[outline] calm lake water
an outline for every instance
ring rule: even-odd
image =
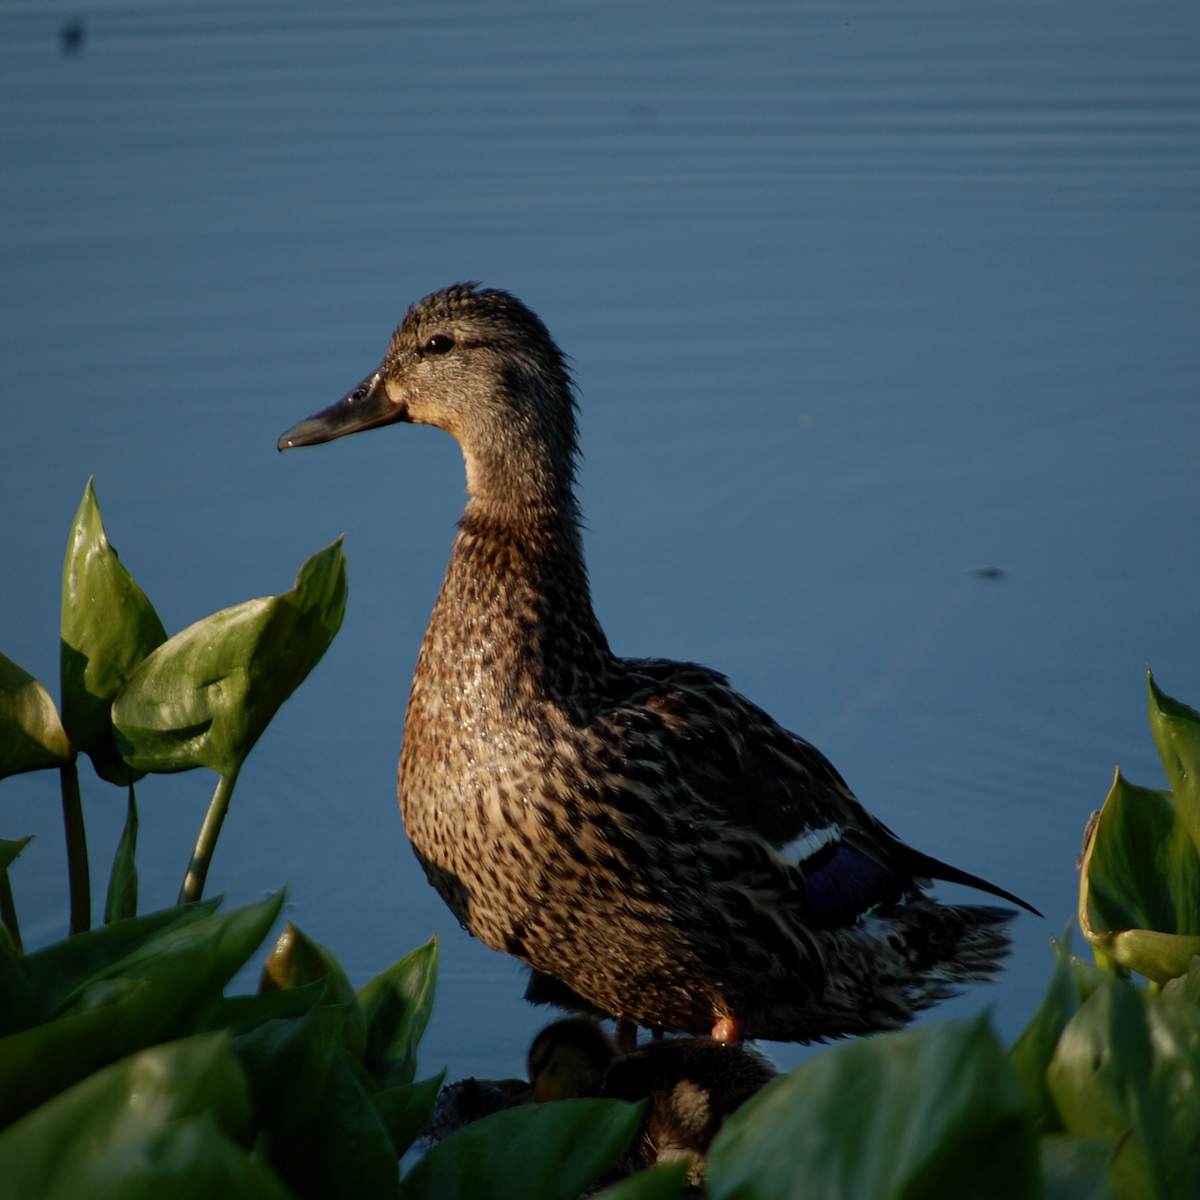
[[[1051,966],[1046,942],[1074,910],[1079,837],[1118,763],[1138,783],[1162,784],[1145,717],[1144,663],[1170,694],[1200,705],[1200,319],[1200,9],[1192,2],[924,3],[402,3],[78,4],[86,37],[75,54],[60,48],[65,8],[10,0],[0,10],[0,405],[0,648],[57,690],[60,571],[69,522],[92,473],[110,537],[172,632],[220,607],[288,588],[301,561],[344,531],[352,592],[341,636],[247,760],[208,885],[243,903],[290,880],[290,918],[338,952],[356,984],[438,931],[444,960],[423,1069],[513,1075],[545,1014],[522,1003],[523,972],[462,934],[424,878],[405,841],[393,789],[408,682],[462,504],[462,458],[444,434],[403,426],[279,457],[278,433],[339,396],[376,365],[407,303],[465,277],[512,289],[538,311],[572,359],[581,390],[587,539],[597,609],[617,652],[695,658],[725,670],[747,695],[824,748],[868,807],[913,844],[1028,897],[1048,918],[1019,917],[1009,972],[935,1011],[950,1016],[989,1005],[1009,1038],[1032,1013]],[[38,835],[11,874],[29,944],[66,932],[65,866],[56,778],[44,773],[0,782],[0,835]],[[214,780],[197,772],[142,782],[142,907],[172,903]],[[124,796],[81,766],[98,909],[124,811]]]

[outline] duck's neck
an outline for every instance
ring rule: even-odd
[[[508,705],[551,701],[573,716],[583,716],[594,703],[602,680],[613,660],[592,606],[578,520],[573,499],[567,512],[549,513],[536,523],[503,521],[470,502],[463,514],[435,619],[465,662],[474,661],[487,672],[494,687]]]

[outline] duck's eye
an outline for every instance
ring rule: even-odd
[[[451,336],[443,334],[438,334],[431,337],[425,344],[423,348],[426,353],[437,354],[444,354],[453,349],[455,344],[454,340]]]

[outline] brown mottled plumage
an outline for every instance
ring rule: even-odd
[[[597,1009],[651,1027],[699,1033],[722,1021],[750,1037],[804,1040],[894,1028],[965,981],[989,978],[1008,949],[1007,909],[940,905],[920,891],[932,877],[967,883],[1022,904],[1014,896],[908,848],[865,811],[821,753],[738,694],[721,674],[697,664],[614,656],[592,610],[573,486],[577,446],[574,396],[563,358],[542,322],[512,295],[456,284],[409,309],[379,369],[338,404],[282,435],[279,447],[310,444],[399,420],[437,425],[457,438],[463,451],[470,495],[418,661],[407,712],[399,771],[399,799],[405,827],[427,875],[463,925],[480,940],[553,976]]]

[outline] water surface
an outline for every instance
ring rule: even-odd
[[[60,16],[38,3],[0,9],[0,248],[5,319],[0,326],[0,647],[56,690],[60,570],[69,521],[92,473],[112,540],[172,631],[222,606],[287,588],[304,557],[345,531],[352,594],[341,636],[247,761],[209,882],[241,903],[290,880],[290,915],[364,979],[438,930],[444,965],[423,1067],[489,1075],[516,1073],[542,1015],[522,1005],[520,969],[459,932],[406,847],[393,783],[408,682],[462,504],[462,458],[444,434],[402,426],[279,457],[278,432],[342,394],[376,364],[408,302],[463,277],[514,290],[540,313],[571,357],[581,391],[587,540],[597,610],[618,653],[691,657],[725,670],[751,698],[823,748],[870,809],[916,846],[1021,893],[1048,915],[1018,919],[1016,952],[1002,981],[939,1008],[944,1015],[993,1005],[1000,1031],[1012,1037],[1033,1010],[1050,967],[1045,940],[1074,910],[1079,836],[1119,763],[1136,782],[1162,781],[1146,725],[1142,668],[1151,661],[1166,691],[1200,705],[1197,532],[1200,16],[1189,3],[688,3],[145,4],[82,6],[87,40],[75,55],[60,51]],[[0,835],[39,835],[12,873],[28,943],[60,937],[66,926],[65,868],[55,779],[37,774],[0,783]],[[142,905],[172,901],[213,783],[200,772],[142,783]],[[98,907],[125,800],[82,768]]]

